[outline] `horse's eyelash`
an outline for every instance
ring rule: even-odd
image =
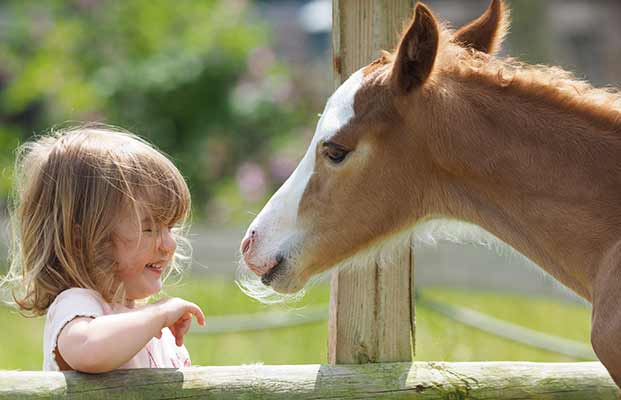
[[[338,144],[334,142],[329,141],[325,141],[322,143],[322,147],[328,147],[335,148],[339,150],[345,151],[349,151],[350,150],[346,147],[340,144]]]

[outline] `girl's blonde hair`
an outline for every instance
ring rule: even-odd
[[[53,132],[23,145],[18,149],[15,173],[15,190],[10,208],[13,228],[10,270],[2,284],[13,287],[13,299],[23,313],[31,315],[43,315],[57,295],[67,288],[78,287],[97,290],[107,302],[123,302],[125,294],[122,284],[115,278],[116,262],[114,258],[112,236],[122,210],[138,216],[146,213],[155,223],[176,227],[172,230],[179,247],[164,278],[172,272],[181,272],[180,260],[189,260],[189,243],[185,237],[190,209],[190,195],[186,182],[178,170],[168,158],[144,140],[129,132],[107,126],[87,126]]]

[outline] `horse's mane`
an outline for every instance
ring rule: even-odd
[[[589,82],[579,79],[571,72],[565,70],[559,66],[535,65],[528,64],[511,57],[496,57],[468,48],[464,48],[450,41],[450,30],[443,30],[443,38],[436,66],[438,73],[446,73],[458,79],[472,78],[476,77],[497,86],[515,88],[523,94],[539,98],[544,98],[560,106],[605,119],[615,124],[621,123],[621,93],[618,88],[611,87],[597,88],[592,86]]]
[[[594,88],[589,82],[579,79],[572,73],[558,66],[551,66],[539,64],[533,65],[522,62],[512,57],[498,57],[460,46],[452,41],[453,31],[445,25],[441,25],[440,43],[432,77],[445,75],[461,80],[474,79],[481,80],[495,86],[518,89],[523,94],[546,99],[563,107],[603,119],[615,125],[621,124],[621,93],[617,87]],[[367,67],[369,72],[376,69],[382,71],[376,76],[383,80],[388,77],[397,52],[390,53],[384,51],[377,60]]]

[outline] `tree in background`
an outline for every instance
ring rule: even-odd
[[[317,107],[308,105],[309,97],[301,94],[299,87],[309,83],[294,78],[285,65],[277,61],[269,45],[269,28],[257,18],[249,2],[234,0],[169,1],[165,0],[52,0],[44,2],[28,2],[9,0],[0,4],[0,164],[3,172],[0,187],[0,195],[5,199],[9,188],[13,151],[17,144],[34,134],[44,132],[54,126],[96,121],[122,126],[148,138],[172,157],[189,181],[198,214],[204,213],[210,201],[219,196],[224,198],[219,204],[236,204],[243,209],[253,202],[262,202],[267,194],[287,176],[294,161],[268,164],[274,144],[281,143],[302,127],[312,125]],[[268,188],[247,192],[244,188],[258,184],[247,180],[254,176]]]

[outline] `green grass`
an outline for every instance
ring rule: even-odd
[[[186,343],[194,365],[232,365],[261,362],[268,364],[326,363],[327,333],[327,323],[321,322],[296,327],[246,333],[213,335],[191,334],[186,337]],[[421,293],[429,298],[467,307],[540,331],[588,343],[590,312],[585,307],[563,303],[544,298],[531,298],[524,296],[487,292],[446,289],[425,289]],[[454,322],[422,306],[417,306],[416,360],[475,361],[490,360],[575,361],[570,358],[507,341]],[[37,370],[41,368],[43,319],[27,319],[7,308],[0,308],[0,324],[3,328],[3,333],[0,337],[0,369]],[[208,316],[269,311],[275,308],[287,310],[286,306],[265,306],[245,296],[232,282],[201,277],[188,277],[182,284],[167,290],[168,294],[183,297],[199,304]],[[329,287],[319,286],[312,289],[303,301],[294,307],[302,307],[306,304],[327,304],[329,296]]]
[[[590,310],[584,306],[566,303],[540,297],[535,298],[505,293],[441,289],[428,289],[421,292],[428,298],[466,307],[485,313],[491,316],[542,332],[590,344]],[[417,307],[417,344],[416,348],[417,360],[481,361],[532,361],[549,362],[580,361],[565,356],[537,349],[506,340],[457,323],[429,310],[424,307]]]

